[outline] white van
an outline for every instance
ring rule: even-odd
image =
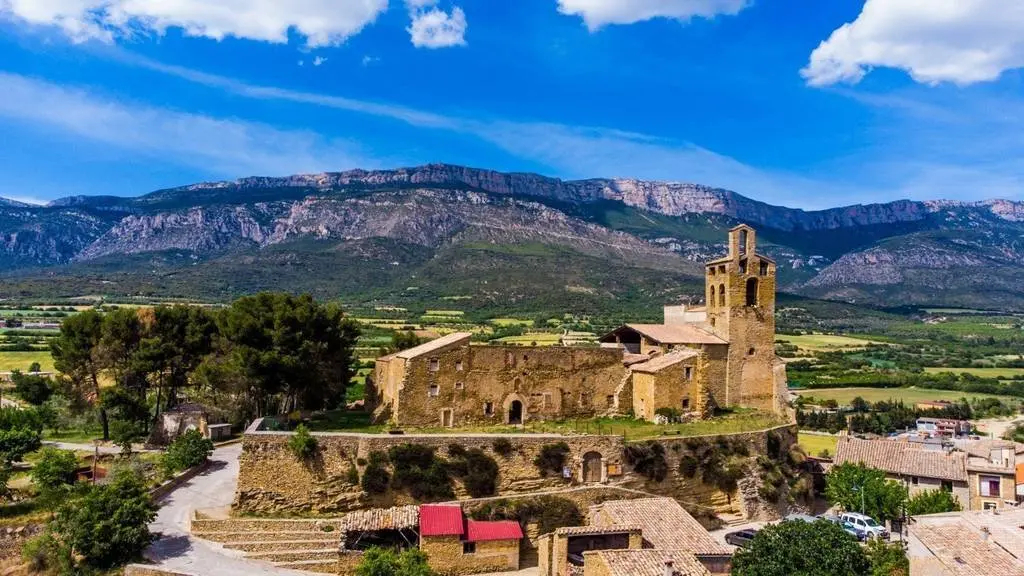
[[[849,523],[856,529],[865,533],[870,537],[880,537],[884,539],[889,539],[889,532],[884,527],[869,516],[863,514],[852,512],[846,512],[840,515],[841,520]]]

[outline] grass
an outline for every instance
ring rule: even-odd
[[[784,424],[783,420],[771,414],[749,410],[737,410],[706,420],[678,424],[660,425],[649,422],[624,418],[584,418],[572,420],[548,421],[529,421],[523,426],[505,425],[475,425],[452,428],[432,427],[403,427],[403,432],[410,434],[420,433],[437,434],[482,433],[539,433],[624,435],[628,441],[664,437],[685,437],[736,433],[756,431]],[[370,414],[361,412],[331,411],[313,418],[307,425],[311,431],[382,433],[388,426],[372,424]]]
[[[53,371],[53,359],[49,351],[28,351],[24,352],[16,351],[2,351],[0,354],[0,372],[5,372],[16,370],[27,371],[29,367],[34,361],[40,364],[43,371]]]
[[[861,349],[871,344],[883,344],[879,342],[846,336],[824,334],[792,335],[776,334],[776,342],[784,341],[794,345],[803,350],[817,352]]]
[[[912,388],[854,388],[839,388],[807,389],[798,391],[803,396],[809,396],[821,400],[835,399],[840,405],[848,405],[854,398],[859,396],[869,402],[875,403],[879,401],[902,400],[908,404],[927,401],[956,401],[965,397],[969,399],[986,398],[997,398],[1008,403],[1018,403],[1019,399],[1007,396],[1001,396],[953,391]]]
[[[561,340],[561,335],[553,333],[529,333],[519,336],[511,336],[499,339],[497,342],[523,346],[531,346],[535,341],[537,346],[546,346],[557,345]]]
[[[831,456],[835,454],[838,438],[833,436],[799,433],[798,436],[798,443],[808,455],[814,456],[818,456],[823,450],[827,450]]]
[[[93,440],[98,439],[102,437],[102,430],[98,428],[94,430],[83,430],[79,429],[71,430],[62,430],[58,432],[51,430],[44,431],[43,440],[49,441],[79,444],[92,444]]]
[[[462,311],[456,310],[428,310],[424,311],[426,316],[445,316],[460,317],[466,314]]]
[[[516,326],[531,326],[534,324],[533,320],[529,320],[513,318],[495,318],[488,321],[498,327]]]
[[[956,374],[967,373],[980,377],[987,378],[1011,378],[1015,376],[1024,376],[1024,368],[945,368],[929,367],[924,369],[926,373],[932,373],[951,372]]]

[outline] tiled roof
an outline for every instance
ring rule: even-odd
[[[1024,509],[1004,510],[996,514],[978,511],[920,516],[910,525],[911,545],[909,552],[912,561],[919,558],[937,561],[945,569],[942,574],[952,576],[1024,576]]]
[[[420,520],[420,536],[451,536],[464,534],[464,524],[461,505],[421,505],[419,510]]]
[[[626,324],[627,327],[661,344],[727,344],[727,341],[715,335],[700,325],[692,323],[688,324]]]
[[[471,542],[475,542],[501,540],[519,540],[523,538],[523,531],[518,521],[482,521],[468,520],[466,532],[466,541]]]
[[[674,365],[684,360],[696,357],[702,353],[698,350],[686,348],[674,350],[662,356],[659,356],[645,362],[631,366],[631,370],[646,373],[654,373],[666,368]]]
[[[353,512],[346,515],[340,520],[339,529],[342,532],[387,530],[408,529],[415,528],[419,523],[419,507],[413,505],[382,509],[372,509]]]
[[[711,574],[704,565],[700,563],[692,553],[684,550],[644,549],[621,549],[619,550],[604,550],[586,553],[584,562],[586,566],[596,558],[600,558],[609,567],[608,576],[663,576],[666,568],[665,564],[668,559],[672,561],[674,573],[680,576],[707,576]]]
[[[614,534],[633,532],[642,532],[642,526],[633,526],[615,525],[613,526],[580,526],[564,527],[556,529],[554,533],[557,535],[570,536],[591,535]]]
[[[406,350],[396,353],[394,356],[398,358],[409,359],[442,349],[448,346],[459,343],[464,339],[467,343],[472,336],[472,333],[462,332],[456,332]]]
[[[887,440],[863,440],[846,437],[841,437],[837,445],[834,462],[838,465],[846,463],[862,463],[867,466],[883,470],[891,474],[906,476],[917,476],[945,480],[967,482],[967,459],[965,453],[930,450],[924,450],[909,443]]]
[[[721,543],[720,545],[675,499],[662,497],[612,501],[591,507],[592,524],[599,526],[641,526],[643,539],[654,548],[690,551],[695,554],[730,554]]]

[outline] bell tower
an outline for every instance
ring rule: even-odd
[[[756,231],[749,226],[740,224],[729,231],[729,255],[706,264],[706,286],[707,318],[710,330],[729,342],[725,405],[736,405],[767,409],[774,409],[774,378],[773,374],[775,329],[776,265],[773,260],[756,252]]]

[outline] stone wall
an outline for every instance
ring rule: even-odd
[[[348,483],[349,470],[355,466],[361,477],[371,451],[387,452],[392,446],[413,443],[434,447],[439,458],[447,458],[447,447],[454,444],[467,448],[481,448],[499,465],[498,497],[517,497],[539,492],[591,486],[598,492],[616,488],[632,489],[645,493],[672,496],[684,503],[692,513],[729,511],[756,517],[765,513],[756,507],[756,487],[753,494],[728,495],[678,473],[679,462],[689,438],[660,438],[655,440],[664,446],[669,475],[663,482],[652,482],[632,471],[622,457],[626,444],[621,436],[603,435],[564,436],[537,434],[390,435],[374,434],[314,433],[319,447],[316,458],[310,462],[300,462],[286,446],[291,433],[254,431],[260,425],[258,420],[244,436],[235,506],[235,513],[263,515],[330,515],[357,509],[415,503],[408,495],[391,493],[375,496],[364,494],[358,485]],[[558,475],[541,476],[533,462],[543,446],[564,441],[571,449],[566,461],[573,478],[565,479]],[[766,431],[729,435],[747,442],[750,448],[752,472],[756,455],[766,453]],[[796,426],[783,426],[772,430],[782,436],[785,449],[796,441]],[[558,496],[581,500],[581,511],[594,502],[594,497],[586,491],[573,491]],[[499,438],[507,439],[514,448],[508,457],[495,453],[493,442]],[[458,480],[453,480],[456,497],[462,501],[469,497]],[[585,473],[600,480],[593,483],[584,482]],[[718,436],[703,437],[713,442]]]
[[[493,541],[476,543],[476,552],[471,554],[463,554],[463,543],[458,536],[449,536],[445,537],[426,537],[421,540],[420,549],[427,554],[430,566],[441,576],[459,576],[471,574],[517,570],[519,566],[519,545],[517,541]]]

